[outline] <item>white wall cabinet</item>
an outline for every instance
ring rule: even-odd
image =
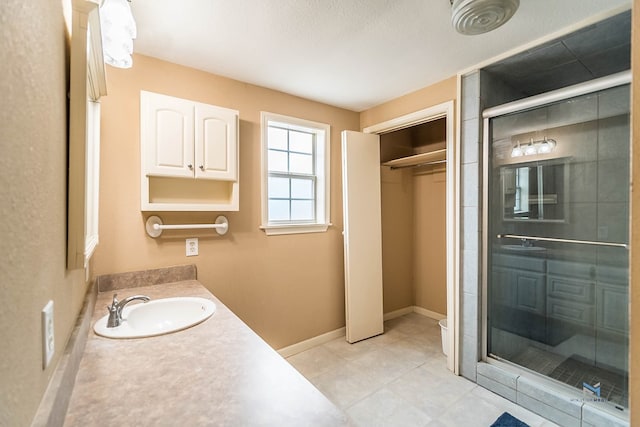
[[[238,111],[155,93],[141,91],[141,130],[142,210],[191,211],[238,211],[238,122],[239,116]]]

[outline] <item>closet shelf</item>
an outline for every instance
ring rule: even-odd
[[[392,160],[382,163],[383,166],[387,166],[392,168],[401,168],[432,164],[443,163],[446,159],[446,148],[434,151],[413,155]]]

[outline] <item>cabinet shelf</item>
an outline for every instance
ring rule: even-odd
[[[383,166],[387,166],[393,168],[403,168],[424,165],[442,163],[446,160],[446,148],[434,151],[423,153],[413,155],[392,160],[382,163]]]

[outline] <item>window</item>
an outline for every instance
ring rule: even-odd
[[[270,113],[262,112],[262,227],[268,235],[327,231],[329,225],[329,125],[309,121]]]

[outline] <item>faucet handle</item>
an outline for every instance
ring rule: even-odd
[[[119,303],[116,297],[117,297],[117,293],[114,293],[113,296],[112,302],[111,306],[107,306],[108,310],[110,311],[118,307],[118,303]]]
[[[122,321],[122,313],[125,306],[130,302],[136,300],[141,300],[145,302],[149,302],[150,298],[144,295],[136,295],[125,298],[121,301],[116,300],[117,294],[114,294],[111,306],[106,306],[109,311],[109,316],[107,322],[107,328],[116,327],[120,326]]]

